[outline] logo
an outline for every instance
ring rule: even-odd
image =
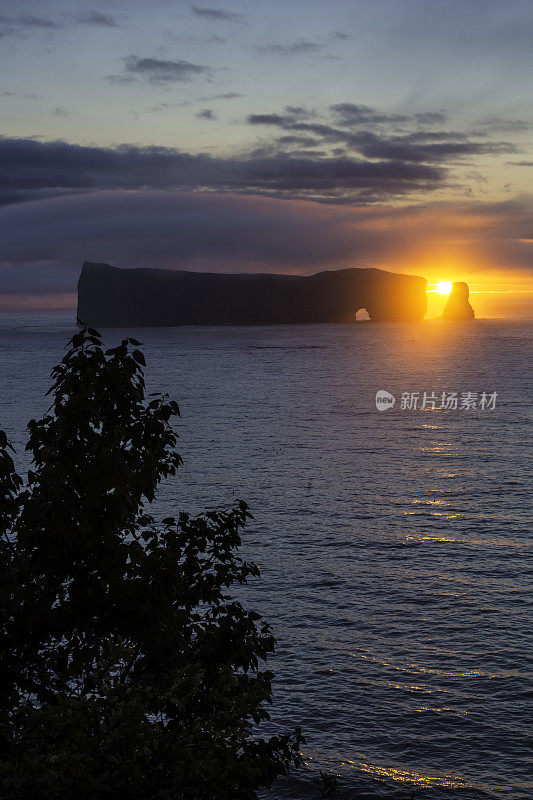
[[[395,396],[384,390],[379,390],[376,394],[375,401],[376,407],[378,411],[383,411],[392,409],[395,403]]]

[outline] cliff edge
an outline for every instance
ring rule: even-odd
[[[373,321],[414,321],[423,319],[427,307],[425,279],[376,269],[346,269],[320,272],[309,276],[247,273],[231,274],[143,268],[123,269],[100,263],[84,262],[78,285],[78,321],[97,327],[164,326],[199,324],[249,324],[343,322],[354,321],[358,309],[365,308]]]

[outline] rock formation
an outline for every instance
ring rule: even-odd
[[[232,274],[155,269],[123,269],[85,261],[78,284],[78,320],[96,327],[159,326],[202,324],[252,324],[342,322],[355,321],[356,311],[365,307],[373,321],[405,321],[422,320],[426,311],[426,280],[420,277],[397,274],[375,269],[347,269],[321,272],[310,276],[242,273]]]
[[[454,321],[466,321],[474,319],[474,311],[469,301],[469,290],[468,285],[464,282],[453,282],[452,289],[442,315],[442,319]]]

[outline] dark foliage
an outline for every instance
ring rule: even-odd
[[[337,777],[331,773],[327,773],[319,769],[318,792],[315,800],[327,800],[339,792],[339,785]]]
[[[174,475],[181,462],[171,421],[179,412],[177,404],[160,395],[145,396],[143,374],[144,356],[133,338],[105,352],[98,332],[84,329],[72,338],[67,356],[53,371],[52,406],[45,418],[28,423],[32,466],[26,487],[15,471],[6,436],[0,430],[0,787],[2,800],[133,798],[209,800],[249,800],[292,765],[300,765],[300,732],[260,739],[256,727],[268,717],[272,674],[260,666],[276,644],[268,625],[230,596],[229,588],[259,574],[258,567],[239,558],[240,532],[250,514],[244,501],[231,510],[213,510],[194,518],[184,512],[157,523],[144,511],[162,478]]]

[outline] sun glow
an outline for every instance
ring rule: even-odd
[[[436,290],[438,294],[443,295],[449,295],[452,290],[452,282],[447,281],[443,281],[436,284]]]

